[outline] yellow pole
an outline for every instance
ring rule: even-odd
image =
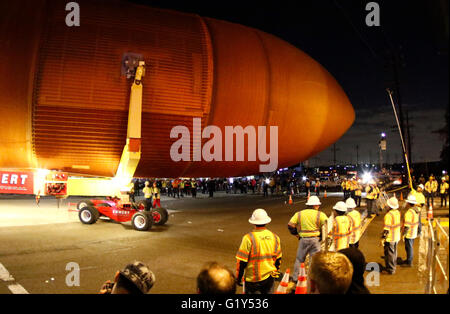
[[[407,167],[408,177],[409,182],[409,186],[411,190],[413,189],[411,175],[410,170],[408,157],[403,138],[402,133],[401,127],[399,122],[395,106],[392,96],[392,92],[388,87],[387,91],[389,95],[390,99],[392,105],[396,120],[400,135],[402,146],[404,154]]]

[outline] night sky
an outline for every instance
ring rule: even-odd
[[[386,87],[395,88],[392,58],[397,59],[399,88],[404,118],[409,118],[413,162],[439,161],[444,138],[433,132],[445,126],[445,111],[448,105],[448,1],[437,0],[409,1],[404,0],[376,1],[380,7],[380,26],[368,27],[364,21],[368,12],[365,8],[370,1],[358,0],[329,0],[274,1],[270,3],[246,1],[172,1],[128,0],[136,3],[187,12],[224,20],[256,28],[279,37],[307,53],[326,68],[342,86],[356,111],[355,123],[336,144],[336,160],[338,164],[356,163],[358,146],[358,162],[378,164],[379,149],[378,144],[381,132],[387,132],[387,151],[384,155],[384,161],[389,163],[402,162],[402,153],[399,134],[391,104],[386,91]],[[333,146],[310,159],[310,165],[333,165]]]

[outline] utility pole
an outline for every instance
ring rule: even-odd
[[[357,143],[356,148],[356,165],[358,168],[359,162],[359,146]]]
[[[333,160],[335,170],[336,168],[336,152],[340,149],[336,148],[336,144],[334,144],[333,147]]]
[[[409,122],[409,112],[407,109],[406,114],[406,128],[407,140],[407,144],[408,156],[410,164],[411,164],[412,166],[411,144],[411,137],[410,128],[411,126]]]

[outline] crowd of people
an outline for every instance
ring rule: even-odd
[[[296,212],[287,223],[288,231],[299,240],[296,257],[293,267],[294,271],[290,278],[291,286],[289,293],[293,293],[293,289],[300,278],[300,265],[304,264],[308,255],[311,260],[308,275],[308,293],[337,294],[366,294],[371,293],[364,283],[364,274],[366,270],[365,258],[359,247],[359,242],[362,235],[364,214],[355,208],[361,207],[361,197],[363,186],[355,178],[342,181],[344,200],[336,202],[330,217],[320,210],[322,204],[318,195],[308,195],[307,208]],[[266,227],[272,220],[264,209],[255,209],[248,221],[254,226],[253,230],[243,236],[236,254],[236,269],[234,273],[225,266],[215,262],[209,262],[202,267],[197,277],[197,293],[214,294],[222,293],[231,294],[236,293],[236,286],[245,286],[245,294],[265,294],[274,293],[275,282],[279,280],[281,275],[282,243],[280,237]],[[443,176],[441,185],[437,184],[434,176],[430,176],[429,180],[424,184],[419,181],[408,194],[406,200],[406,210],[402,218],[398,199],[394,196],[387,200],[387,211],[383,219],[384,224],[380,239],[384,252],[385,265],[381,267],[381,271],[390,275],[395,274],[398,260],[398,244],[402,239],[405,245],[406,257],[400,265],[407,267],[412,267],[414,252],[414,240],[420,236],[422,227],[421,218],[437,192],[448,195],[448,184]],[[155,276],[145,264],[136,262],[117,272],[113,282],[107,281],[101,289],[100,293],[148,293],[155,281]],[[207,190],[217,188],[217,180],[201,181],[180,179],[176,182],[163,180],[152,183],[152,189],[148,189],[151,182],[144,183],[144,194],[149,195],[156,191],[178,197],[189,195],[196,196],[193,190],[202,189],[205,185]],[[366,193],[367,217],[372,218],[379,214],[378,207],[374,202],[379,196],[381,192],[375,181],[371,181],[364,189]],[[251,186],[254,193],[258,185],[255,178],[246,183],[238,182],[235,187],[244,185]],[[229,185],[229,181],[222,180],[222,189],[232,191],[233,185]],[[268,181],[264,180],[263,186],[276,187],[275,178]],[[329,230],[326,240],[325,250],[321,245],[324,230]],[[446,197],[442,197],[442,205],[447,206]]]

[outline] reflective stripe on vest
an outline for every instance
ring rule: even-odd
[[[274,233],[270,231],[275,241],[274,249],[272,253],[264,255],[260,255],[258,243],[257,242],[253,231],[248,234],[250,238],[252,249],[251,247],[250,255],[248,259],[248,264],[252,265],[253,271],[253,275],[252,277],[253,281],[260,281],[261,279],[260,267],[260,263],[264,261],[269,260],[275,261],[278,247],[279,245],[277,237]]]
[[[404,225],[409,227],[409,230],[407,231],[406,238],[409,238],[413,236],[417,237],[418,228],[419,222],[419,214],[412,208],[408,210],[408,211],[405,215],[405,221]],[[408,213],[411,213],[411,220],[413,221],[406,221],[406,217]],[[415,217],[417,216],[417,222],[415,218]]]
[[[400,232],[401,224],[400,213],[397,211],[399,218],[397,224],[396,222],[394,214],[391,210],[387,213],[391,218],[391,224],[385,224],[385,228],[389,228],[389,232],[386,239],[387,242],[396,242],[400,240]]]

